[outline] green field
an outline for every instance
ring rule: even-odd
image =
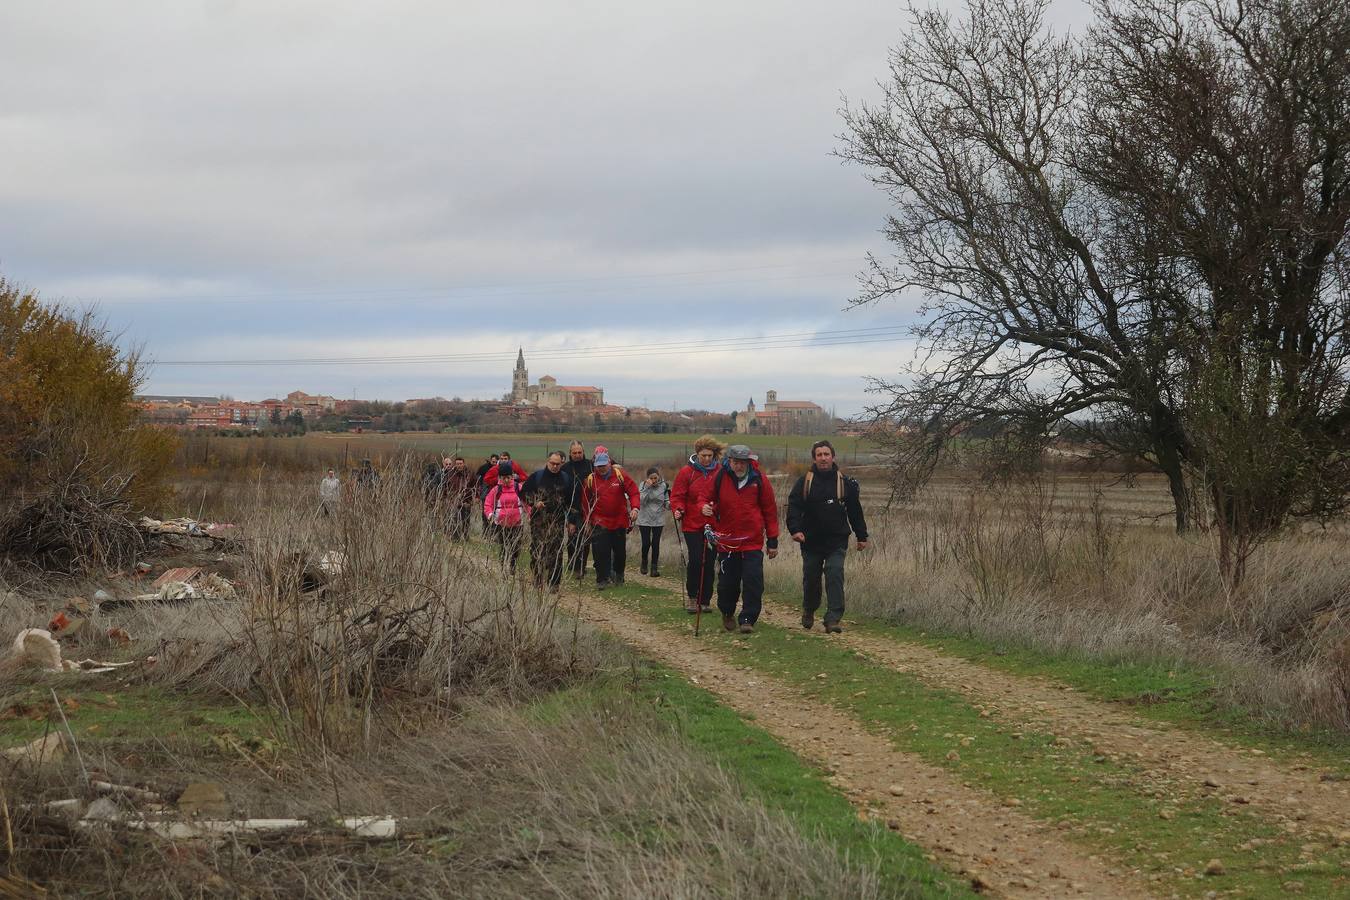
[[[331,433],[313,432],[297,438],[243,438],[191,435],[186,462],[209,456],[230,461],[246,455],[289,468],[319,468],[330,465],[348,468],[369,456],[378,466],[404,451],[442,456],[460,454],[474,467],[491,454],[506,450],[527,469],[541,466],[549,450],[566,450],[573,437],[583,442],[589,458],[598,444],[606,445],[612,456],[630,467],[660,464],[668,468],[688,457],[698,435],[619,432],[580,432],[573,434],[467,434],[410,432],[391,433]],[[778,466],[788,462],[805,462],[816,436],[769,437],[718,435],[725,443],[747,442],[766,463]],[[865,438],[832,438],[844,463],[869,462],[878,448]]]

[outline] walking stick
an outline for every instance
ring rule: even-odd
[[[701,558],[702,562],[699,572],[699,585],[695,626],[695,637],[700,637],[701,612],[704,604],[703,591],[703,586],[706,582],[705,574],[709,547],[713,538],[710,526],[705,525],[703,547]]]
[[[687,570],[688,566],[688,562],[682,528],[682,520],[675,520],[677,542],[681,558],[682,568]]]

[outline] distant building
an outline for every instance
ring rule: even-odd
[[[513,374],[510,400],[513,405],[531,405],[545,409],[567,410],[600,407],[604,405],[603,389],[593,386],[560,385],[556,379],[549,375],[542,376],[537,384],[530,384],[522,350],[520,349]]]
[[[819,434],[832,432],[833,418],[821,407],[812,401],[778,401],[776,390],[768,390],[762,411],[757,409],[753,397],[749,399],[746,409],[738,414],[736,422],[736,431],[740,434],[784,435]]]
[[[299,409],[306,418],[319,416],[333,413],[337,403],[336,399],[330,396],[323,395],[317,396],[296,390],[287,395],[286,400],[292,407]]]

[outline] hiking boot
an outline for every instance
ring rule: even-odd
[[[614,582],[606,580],[606,581],[598,581],[596,587],[598,591],[603,591],[608,589],[613,586]]]
[[[812,630],[814,623],[814,614],[810,612],[804,612],[801,618],[802,627],[806,630]]]
[[[711,613],[712,609],[711,604],[703,604],[701,607],[701,612],[706,613]]]
[[[754,630],[753,624],[749,623],[741,623],[739,626],[739,633],[744,634],[752,634]]]
[[[735,617],[730,615],[723,615],[722,622],[724,629],[729,632],[733,631],[737,628]]]
[[[839,622],[824,622],[824,628],[827,633],[832,633],[837,634],[842,632],[842,628]]]
[[[613,585],[622,585],[626,582],[622,574],[617,574],[613,579]]]
[[[686,612],[692,615],[700,611],[696,599],[690,598],[686,600],[684,608]]]
[[[655,578],[656,577],[660,577],[660,571],[654,564],[650,570],[650,576]]]
[[[648,574],[648,565],[646,561],[642,561],[640,565],[640,574],[644,575]]]

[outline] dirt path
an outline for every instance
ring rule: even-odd
[[[811,632],[817,639],[839,641],[878,662],[964,696],[994,715],[1024,722],[1052,734],[1089,743],[1097,753],[1112,758],[1123,757],[1143,768],[1149,779],[1185,797],[1214,796],[1248,806],[1295,832],[1320,831],[1336,836],[1350,829],[1350,785],[1344,782],[1321,782],[1316,767],[1285,767],[1250,751],[1244,752],[1196,733],[1145,720],[1113,705],[1091,699],[1067,685],[1046,678],[1006,674],[923,646],[850,631],[828,636],[818,628]],[[767,601],[766,606],[779,624],[796,624],[801,611],[782,602]]]
[[[966,787],[950,773],[894,748],[886,739],[865,730],[859,722],[762,674],[733,664],[716,651],[710,641],[681,640],[636,614],[592,594],[581,595],[581,617],[687,676],[692,682],[714,693],[728,706],[746,714],[799,755],[834,773],[833,781],[862,810],[870,810],[915,843],[927,848],[982,890],[1009,897],[1142,897],[1149,893],[1144,881],[1064,841],[1051,827],[1004,806],[983,792]]]

